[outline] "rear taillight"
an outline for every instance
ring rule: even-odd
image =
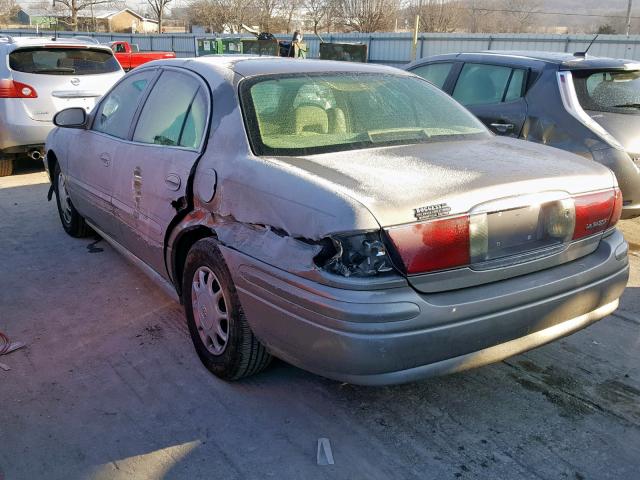
[[[12,80],[8,79],[0,79],[0,98],[37,98],[37,93],[34,88],[26,84]]]
[[[387,233],[403,262],[407,274],[411,274],[457,267],[470,264],[470,219],[468,215],[437,220],[389,229]]]
[[[622,209],[622,196],[619,188],[614,188],[616,189],[582,195],[574,197],[575,207],[575,227],[573,236],[573,240],[579,239],[602,232],[615,225],[618,221],[620,217]]]
[[[622,207],[622,196],[619,188],[606,191],[556,199],[545,203],[504,210],[475,213],[448,218],[436,219],[420,223],[389,228],[385,231],[402,263],[406,274],[424,273],[470,265],[479,265],[484,262],[559,245],[600,233],[614,226],[620,218]]]

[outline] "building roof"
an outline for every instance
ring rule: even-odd
[[[98,19],[109,19],[117,14],[125,11],[129,13],[133,16],[143,21],[147,22],[158,23],[157,20],[147,18],[140,14],[129,8],[119,9],[105,9],[93,8],[93,16],[90,8],[86,8],[79,11],[77,16],[80,18],[91,18],[92,16]],[[53,18],[66,17],[70,16],[68,9],[39,8],[28,5],[20,9],[30,17],[49,17]]]

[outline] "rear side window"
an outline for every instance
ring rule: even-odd
[[[126,139],[128,135],[132,120],[140,99],[150,81],[157,72],[150,70],[142,73],[132,74],[119,83],[104,99],[101,103],[96,113],[93,129],[119,138]]]
[[[100,74],[116,72],[120,70],[120,66],[112,53],[108,51],[88,48],[39,47],[23,48],[15,50],[9,55],[9,65],[12,70],[26,73],[56,75],[71,75],[75,76]]]
[[[435,63],[418,67],[412,70],[411,73],[418,75],[427,80],[439,88],[443,88],[445,82],[450,72],[453,65],[452,63]]]
[[[206,95],[197,95],[200,87],[199,82],[190,76],[178,72],[166,71],[160,78],[149,95],[138,121],[133,140],[142,143],[175,146],[183,146],[194,148],[198,146],[202,137],[206,115]]]
[[[516,100],[524,94],[524,83],[526,78],[525,69],[513,69],[509,67],[467,63],[463,67],[453,92],[453,97],[461,103],[468,106],[486,104],[492,104]]]

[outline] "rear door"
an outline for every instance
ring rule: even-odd
[[[210,113],[210,99],[208,87],[201,78],[185,70],[166,68],[150,92],[138,117],[131,141],[120,156],[113,201],[120,223],[122,243],[131,252],[161,274],[166,275],[164,260],[164,241],[166,233],[180,206],[185,205],[187,187],[190,174],[201,153]]]
[[[34,121],[51,122],[55,113],[63,109],[73,107],[81,107],[88,111],[92,109],[100,97],[123,75],[122,71],[112,53],[106,49],[93,48],[85,46],[33,46],[18,48],[12,51],[9,56],[9,65],[13,79],[33,88],[38,96],[24,103],[26,112]]]
[[[123,154],[123,145],[129,137],[133,120],[139,104],[152,80],[157,74],[157,70],[147,70],[126,77],[107,94],[97,108],[94,117],[92,128],[87,130],[69,130],[71,138],[68,150],[67,182],[73,199],[80,213],[106,233],[112,236],[117,236],[117,223],[114,217],[112,198],[116,170]]]
[[[527,105],[524,97],[528,74],[528,69],[501,65],[495,65],[475,63],[465,63],[460,72],[452,92],[453,97],[465,106],[496,134],[513,137],[519,136],[527,116]]]

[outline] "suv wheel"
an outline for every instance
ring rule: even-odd
[[[12,175],[13,171],[13,159],[11,158],[4,158],[0,159],[0,177],[8,176]]]
[[[217,376],[227,380],[236,380],[259,372],[268,366],[272,357],[254,335],[245,317],[230,273],[214,239],[208,238],[196,242],[188,254],[184,270],[182,294],[189,331],[197,353],[204,366]]]
[[[76,210],[72,203],[67,190],[65,177],[62,173],[58,164],[56,163],[54,171],[54,181],[53,185],[56,196],[57,207],[63,228],[70,236],[78,238],[85,237],[91,233],[91,229],[86,223],[84,219]]]

